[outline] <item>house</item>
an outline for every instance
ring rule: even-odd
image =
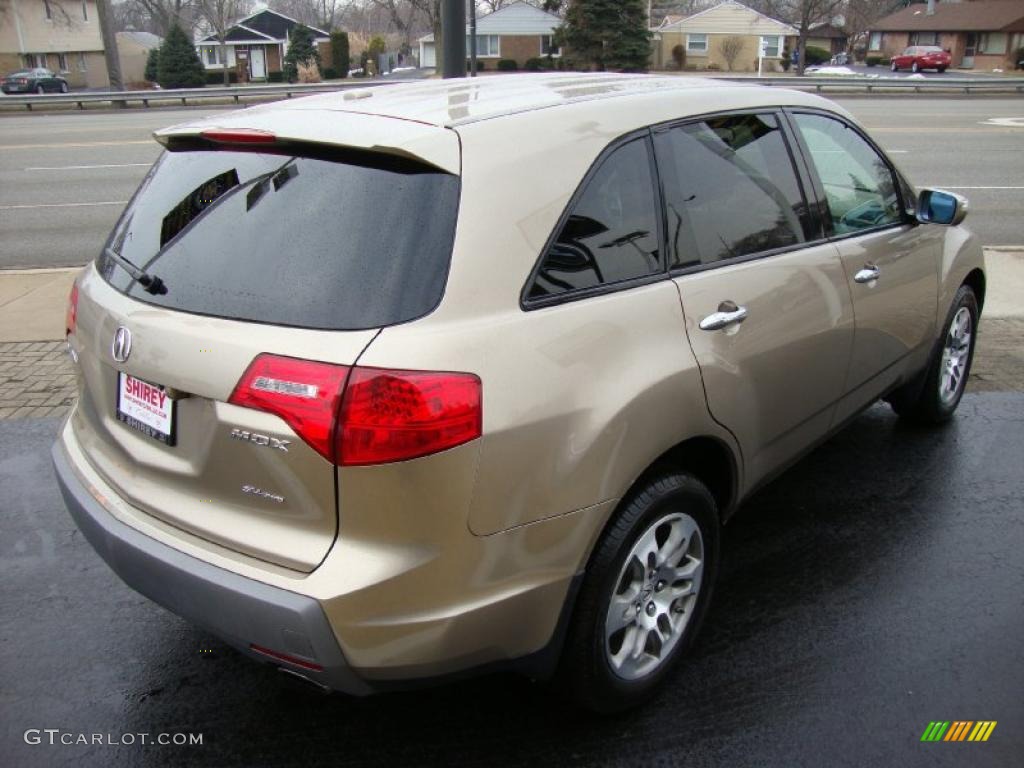
[[[871,27],[868,44],[868,56],[882,56],[886,60],[910,45],[937,45],[951,52],[953,66],[966,69],[1013,69],[1016,64],[1014,53],[1024,45],[1024,3],[1019,0],[977,0],[973,2],[953,3],[913,4],[881,19]]]
[[[270,73],[282,72],[284,58],[287,52],[291,32],[300,22],[281,13],[268,9],[263,9],[238,21],[227,31],[223,47],[216,34],[208,35],[197,42],[196,46],[206,70],[220,71],[225,63],[236,72],[239,82],[267,80]],[[324,66],[330,61],[330,41],[329,32],[310,26]]]
[[[126,87],[135,84],[140,85],[146,83],[145,72],[146,64],[151,50],[159,47],[164,39],[152,33],[140,31],[124,31],[116,33],[117,48],[122,79]]]
[[[519,68],[523,68],[527,60],[549,55],[557,57],[561,52],[552,45],[552,35],[562,23],[561,18],[520,0],[477,19],[477,57],[486,69],[494,69],[499,58],[515,60]],[[436,55],[433,33],[419,39],[421,67],[436,67]],[[467,40],[466,45],[467,59],[470,51],[469,24],[466,28]]]
[[[781,69],[782,54],[787,47],[787,38],[797,38],[799,31],[788,24],[760,13],[734,0],[728,0],[713,7],[661,28],[656,32],[652,66],[656,69],[667,68],[674,65],[673,49],[678,45],[685,51],[687,68],[739,71],[757,71],[759,47],[764,49],[763,70],[770,71]],[[729,54],[734,56],[730,67]]]
[[[815,47],[825,50],[832,56],[847,51],[849,38],[842,24],[836,22],[839,20],[830,20],[809,25],[807,44],[808,48]]]
[[[0,16],[0,74],[28,67],[44,67],[58,73],[73,87],[108,87],[109,83],[95,0],[9,0],[4,6]]]

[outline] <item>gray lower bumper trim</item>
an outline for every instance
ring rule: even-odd
[[[111,568],[130,587],[173,612],[202,627],[252,656],[251,644],[306,659],[324,668],[320,671],[282,665],[333,689],[356,695],[371,693],[371,688],[349,669],[320,604],[312,598],[271,586],[212,565],[152,539],[114,518],[84,487],[59,442],[53,447],[52,456],[59,485],[68,509],[84,536]]]

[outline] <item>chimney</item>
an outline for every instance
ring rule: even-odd
[[[934,15],[935,11],[935,0],[928,0],[926,15]]]

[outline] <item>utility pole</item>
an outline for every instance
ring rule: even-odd
[[[115,33],[113,26],[113,20],[109,5],[109,0],[96,0],[97,12],[104,48],[105,58],[111,90],[124,91],[124,85],[121,73]],[[123,102],[118,106],[125,106]]]
[[[469,0],[470,26],[470,77],[477,77],[477,33],[476,0]]]
[[[466,77],[466,35],[465,0],[442,0],[441,10],[442,40],[443,47],[442,74],[444,78]]]

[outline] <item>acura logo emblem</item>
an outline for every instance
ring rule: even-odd
[[[120,363],[125,363],[131,352],[132,340],[131,333],[128,328],[121,326],[115,331],[111,349],[111,353],[114,360]]]

